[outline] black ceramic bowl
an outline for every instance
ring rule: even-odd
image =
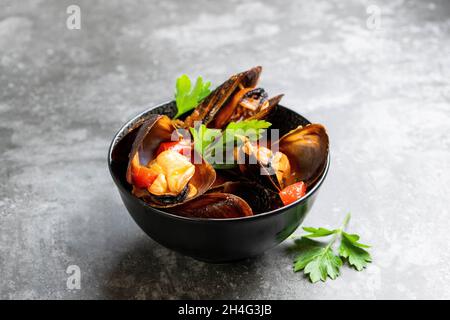
[[[144,120],[151,114],[165,114],[172,118],[176,113],[176,106],[174,102],[168,102],[149,109],[138,115],[126,123],[115,136],[109,149],[108,162],[110,172],[125,205],[132,217],[145,233],[160,244],[166,247],[199,260],[210,262],[228,262],[256,256],[280,243],[293,233],[301,223],[315,201],[318,191],[328,172],[330,158],[328,157],[326,168],[322,176],[315,186],[309,190],[305,196],[292,204],[276,210],[248,217],[221,219],[211,219],[189,218],[174,215],[154,208],[132,195],[130,186],[125,179],[125,174],[131,145],[136,133],[136,124]],[[268,121],[272,123],[272,128],[280,128],[280,136],[299,125],[305,125],[310,123],[307,119],[287,108],[279,106]]]

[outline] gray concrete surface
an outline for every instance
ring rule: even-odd
[[[450,183],[450,1],[260,1],[231,1],[224,3],[209,1],[10,1],[0,0],[0,299],[224,298],[317,299],[450,298],[450,232],[449,205]],[[230,74],[258,64],[265,66],[262,85],[272,93],[285,92],[284,104],[294,108],[312,120],[327,125],[331,137],[332,165],[329,176],[314,207],[304,224],[314,226],[337,226],[348,210],[354,214],[349,230],[362,234],[362,241],[372,244],[373,263],[364,272],[355,272],[345,267],[337,280],[312,285],[300,274],[292,273],[291,257],[286,251],[289,241],[255,259],[231,265],[208,265],[169,251],[151,240],[135,225],[123,206],[107,170],[106,155],[110,140],[122,123],[149,105],[166,100],[173,95],[174,81],[179,74],[201,75],[217,84]],[[81,6],[81,30],[67,30],[66,9],[71,3]],[[81,270],[81,290],[67,290],[66,267],[77,264]],[[365,9],[374,3],[381,11],[380,29],[374,28]]]

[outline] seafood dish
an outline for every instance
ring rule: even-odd
[[[136,124],[133,140],[125,142],[131,144],[125,178],[133,195],[152,207],[177,215],[190,218],[219,219],[247,217],[272,211],[282,207],[292,205],[307,195],[324,173],[329,155],[329,140],[325,127],[315,123],[297,127],[287,132],[279,126],[282,121],[271,121],[271,116],[276,109],[283,95],[269,96],[266,90],[258,85],[262,70],[259,66],[234,75],[213,90],[209,90],[209,85],[198,80],[194,88],[182,78],[177,84],[177,98],[178,114],[171,117],[164,114],[152,114]]]

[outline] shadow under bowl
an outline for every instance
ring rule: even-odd
[[[325,170],[319,180],[307,193],[304,197],[291,204],[275,210],[248,217],[223,219],[212,219],[190,218],[175,215],[152,207],[132,194],[131,189],[125,178],[129,153],[140,124],[151,114],[163,114],[173,117],[177,111],[175,103],[171,101],[151,108],[138,115],[123,125],[113,139],[108,153],[108,164],[111,175],[118,189],[123,203],[134,220],[147,235],[162,245],[180,253],[205,262],[220,263],[235,261],[256,256],[284,241],[288,237],[298,228],[311,208],[329,169],[330,159],[329,154]],[[283,106],[278,106],[269,118],[273,128],[280,128],[280,136],[300,125],[308,125],[309,121],[297,113]]]

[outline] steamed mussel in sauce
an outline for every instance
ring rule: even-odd
[[[164,115],[152,115],[141,125],[131,148],[126,176],[127,182],[131,185],[133,194],[152,206],[182,216],[198,218],[233,218],[249,216],[274,210],[298,200],[315,184],[325,171],[328,155],[328,136],[324,127],[318,123],[298,127],[267,145],[245,136],[237,136],[240,143],[233,147],[233,166],[220,167],[209,161],[197,148],[198,144],[197,137],[193,134],[198,123],[203,124],[205,129],[216,129],[223,135],[229,125],[245,121],[266,120],[276,109],[282,94],[271,98],[263,88],[257,86],[262,68],[256,67],[247,71],[234,75],[202,99],[188,115],[181,119],[172,119]]]
[[[163,115],[153,115],[140,127],[130,153],[126,179],[133,187],[132,193],[153,206],[161,208],[175,206],[192,199],[206,192],[215,181],[215,171],[210,164],[202,160],[198,165],[192,162],[194,152],[189,141],[185,141],[183,135],[179,134],[173,125],[171,119]]]

